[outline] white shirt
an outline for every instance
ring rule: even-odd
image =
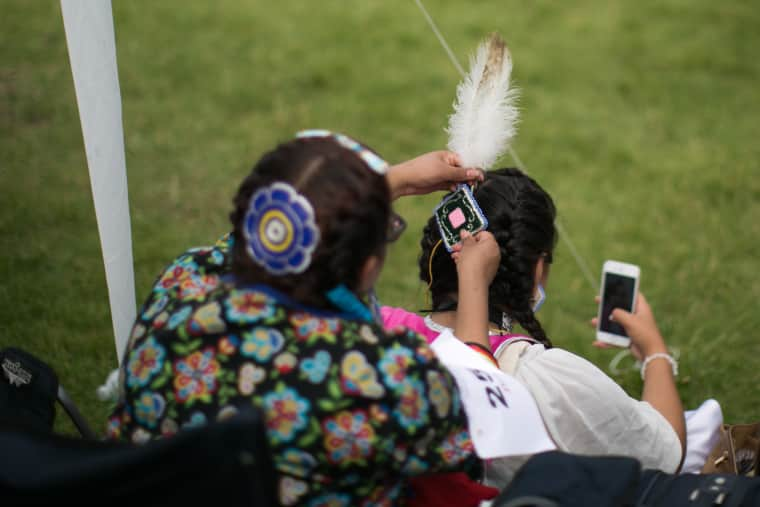
[[[622,455],[637,458],[644,468],[653,468],[672,473],[676,471],[681,459],[681,446],[676,432],[663,416],[648,403],[629,397],[620,386],[589,361],[562,349],[546,349],[540,344],[533,345],[518,342],[504,348],[497,358],[502,369],[516,377],[533,395],[547,430],[559,450],[586,455]],[[501,489],[508,484],[517,470],[531,456],[517,456],[492,460],[486,462],[486,483]]]

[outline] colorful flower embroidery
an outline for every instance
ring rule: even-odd
[[[207,295],[211,291],[218,285],[218,279],[214,276],[191,276],[186,278],[179,283],[179,291],[178,298],[183,301],[202,301]]]
[[[427,471],[429,467],[427,463],[423,461],[416,456],[411,456],[402,468],[402,472],[406,475],[411,476],[420,475]]]
[[[266,377],[266,371],[262,368],[257,366],[252,363],[244,363],[239,370],[238,379],[238,390],[242,395],[247,396],[253,393],[257,384],[263,381]]]
[[[160,427],[161,435],[164,436],[171,436],[177,433],[178,429],[179,429],[176,421],[169,418],[165,418],[162,422]]]
[[[186,306],[180,309],[171,315],[168,321],[167,329],[175,329],[185,322],[192,312],[192,307]]]
[[[164,311],[155,318],[152,324],[154,328],[159,329],[165,326],[169,318],[169,315],[167,311]]]
[[[379,362],[379,368],[383,373],[386,384],[394,388],[400,387],[405,383],[406,377],[406,370],[413,362],[413,356],[412,351],[395,343],[392,348],[388,350]]]
[[[407,457],[407,450],[405,445],[399,443],[393,450],[393,455],[394,459],[398,462],[404,462]]]
[[[183,280],[179,284],[179,291],[178,298],[183,301],[201,301],[205,295],[205,292],[200,284],[196,283],[198,277],[189,277]]]
[[[126,350],[133,350],[136,342],[144,336],[147,330],[146,326],[136,322],[131,331]]]
[[[166,403],[163,397],[159,394],[149,391],[143,391],[141,395],[135,401],[135,419],[149,428],[155,428],[159,419],[163,414]]]
[[[370,420],[376,421],[380,423],[384,423],[388,419],[389,411],[386,406],[379,404],[375,403],[370,406]]]
[[[151,439],[151,434],[147,431],[141,427],[137,427],[132,433],[131,437],[131,441],[136,444],[143,444],[147,442]]]
[[[268,427],[270,431],[270,436],[277,444],[291,441],[299,431],[305,428],[308,423],[308,413],[311,407],[309,400],[300,396],[296,390],[290,387],[286,387],[282,384],[278,384],[274,391],[262,397]]]
[[[289,474],[298,477],[306,478],[310,476],[312,472],[317,466],[317,460],[309,453],[293,448],[288,448],[283,451],[280,456],[275,456],[276,466],[281,473]]]
[[[373,453],[372,443],[375,438],[374,430],[368,421],[367,415],[364,410],[356,410],[352,412],[342,410],[334,417],[326,418],[323,422],[323,428],[325,432],[324,445],[328,453],[328,460],[334,463],[346,464],[351,463],[361,463]]]
[[[279,495],[280,503],[285,506],[295,505],[298,501],[300,497],[304,495],[308,490],[308,486],[305,482],[285,476],[280,479],[279,488]]]
[[[211,394],[217,390],[218,386],[216,377],[220,369],[212,348],[208,348],[202,351],[196,351],[183,359],[176,361],[174,365],[174,387],[177,400],[182,403],[198,400],[211,402]]]
[[[187,253],[194,254],[197,256],[202,257],[208,254],[212,251],[212,248],[207,246],[202,246],[204,247],[196,247],[190,248],[187,252]]]
[[[203,287],[207,293],[211,292],[216,289],[219,285],[219,277],[216,275],[204,275],[200,277],[200,282]]]
[[[276,369],[282,374],[288,373],[294,369],[298,362],[296,356],[289,352],[284,352],[276,357],[273,362]]]
[[[216,416],[216,421],[222,421],[227,420],[233,417],[238,414],[238,409],[233,405],[228,405],[219,410]]]
[[[441,447],[440,454],[445,462],[451,464],[457,464],[472,456],[474,449],[469,434],[467,430],[462,430],[448,436],[444,441]]]
[[[331,356],[326,350],[320,350],[315,353],[313,357],[303,359],[300,364],[300,369],[301,371],[311,383],[316,384],[321,383],[324,379],[328,371],[331,364]]]
[[[225,263],[226,259],[222,252],[218,250],[213,250],[208,259],[208,263],[215,265],[222,265]]]
[[[121,420],[118,416],[114,416],[108,419],[106,433],[107,437],[111,439],[119,439],[121,436]]]
[[[373,366],[368,363],[365,357],[361,352],[355,351],[351,351],[344,356],[341,365],[341,380],[344,390],[347,394],[362,395],[371,398],[379,398],[383,396],[385,392],[384,388],[377,380],[377,373]]]
[[[303,341],[311,339],[322,339],[330,343],[335,343],[336,339],[336,335],[341,328],[338,320],[331,318],[316,318],[307,313],[302,313],[298,312],[291,315],[290,320],[293,326],[296,335],[298,339]]]
[[[131,352],[127,368],[126,383],[128,387],[143,386],[148,384],[152,376],[161,370],[166,353],[164,347],[157,343],[154,337],[150,337],[136,349]]]
[[[188,421],[182,424],[182,427],[186,429],[191,428],[196,428],[204,426],[207,424],[207,417],[203,412],[197,411],[193,412]]]
[[[146,328],[145,326],[137,322],[134,326],[130,335],[130,342],[132,343],[143,336],[145,334]]]
[[[272,301],[264,294],[260,292],[248,290],[232,290],[226,300],[226,316],[229,321],[240,323],[252,323],[273,316],[275,308]]]
[[[414,451],[419,455],[425,455],[429,446],[431,445],[436,437],[436,432],[432,427],[428,427],[427,433],[426,431],[422,437],[418,436],[414,445]]]
[[[370,344],[374,345],[374,344],[378,343],[378,338],[370,326],[366,325],[362,325],[359,331],[359,335],[363,341]]]
[[[447,386],[441,373],[437,371],[429,370],[426,374],[427,381],[429,390],[428,391],[430,400],[439,418],[444,418],[449,412],[451,405],[451,397]]]
[[[222,236],[218,238],[214,245],[214,250],[219,252],[223,254],[227,254],[231,250],[234,245],[234,237],[231,233],[227,233]]]
[[[158,290],[168,290],[180,285],[182,281],[188,278],[197,271],[198,267],[196,263],[192,261],[192,257],[185,257],[180,259],[168,269],[164,273],[154,288]]]
[[[224,321],[220,319],[221,306],[216,302],[212,302],[204,305],[198,308],[193,315],[188,325],[188,330],[192,335],[211,334],[223,333],[226,329]]]
[[[149,320],[153,318],[161,311],[162,311],[169,301],[168,295],[164,293],[157,299],[144,311],[142,315],[142,319]]]
[[[278,330],[270,328],[260,327],[250,332],[243,333],[243,342],[241,346],[241,353],[247,357],[252,357],[261,362],[266,362],[284,346],[284,337]]]
[[[181,257],[158,281],[134,328],[126,365],[125,403],[108,423],[108,433],[114,438],[139,442],[176,433],[181,427],[193,427],[229,417],[248,404],[261,407],[277,471],[280,503],[294,505],[381,506],[397,504],[404,475],[427,473],[442,466],[468,470],[475,461],[459,397],[444,369],[438,365],[430,348],[406,331],[390,334],[374,324],[325,317],[302,307],[295,309],[263,289],[227,287],[221,291],[218,283],[231,267],[226,243]],[[389,466],[391,461],[399,463],[383,476],[366,472]]]
[[[401,483],[397,483],[395,486],[389,487],[383,485],[376,488],[361,502],[360,507],[391,507],[397,505],[401,490]]]
[[[433,351],[429,346],[425,344],[426,345],[421,345],[415,349],[418,362],[422,364],[427,364],[435,357],[435,353]]]
[[[233,335],[229,335],[222,338],[219,342],[218,347],[219,353],[224,355],[231,356],[236,352],[239,345],[240,341],[237,336]]]
[[[260,188],[252,195],[243,224],[243,233],[245,237],[247,251],[252,260],[274,275],[280,275],[290,273],[301,273],[307,269],[311,262],[311,255],[319,240],[319,229],[316,224],[313,208],[307,199],[287,183],[276,182],[264,188]]]
[[[323,495],[314,499],[308,503],[308,507],[345,507],[351,504],[350,503],[351,499],[349,495],[340,493],[332,493]]]
[[[396,418],[400,425],[408,431],[413,432],[428,422],[428,403],[424,396],[424,387],[421,381],[417,379],[407,379],[400,396],[399,402],[394,412]]]

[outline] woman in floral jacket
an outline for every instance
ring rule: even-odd
[[[456,385],[422,338],[405,329],[385,331],[365,301],[381,268],[387,242],[397,234],[399,221],[390,208],[391,197],[446,187],[451,181],[473,179],[473,173],[451,165],[451,154],[433,153],[386,171],[386,163],[366,147],[346,137],[324,131],[308,131],[264,156],[240,187],[231,218],[235,231],[212,247],[191,250],[175,260],[157,280],[135,323],[125,361],[121,400],[109,421],[110,436],[139,443],[230,416],[250,405],[262,409],[279,478],[280,502],[284,505],[337,506],[398,504],[404,496],[405,477],[446,470],[474,471],[477,467]],[[466,241],[457,263],[474,274],[462,285],[489,284],[499,257],[493,258],[494,245],[485,237]],[[466,337],[473,332],[466,321],[457,326],[458,337]]]

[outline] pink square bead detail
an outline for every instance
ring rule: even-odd
[[[465,218],[464,214],[460,208],[456,208],[456,209],[450,212],[448,216],[449,223],[455,228],[459,228],[458,227],[465,223]]]

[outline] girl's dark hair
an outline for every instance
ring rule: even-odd
[[[485,180],[473,193],[489,222],[488,230],[494,235],[501,252],[501,264],[489,289],[489,320],[501,324],[503,311],[515,320],[534,338],[551,347],[551,343],[532,310],[535,268],[540,257],[544,256],[546,262],[550,263],[556,240],[555,220],[556,212],[552,199],[534,180],[519,170],[506,168],[487,172]],[[456,307],[451,295],[457,293],[457,273],[455,264],[446,250],[441,246],[435,249],[431,266],[430,261],[431,252],[441,238],[434,216],[424,228],[421,243],[422,253],[419,260],[420,278],[430,286],[433,311],[443,311]],[[431,285],[429,271],[433,274]]]
[[[369,168],[355,152],[340,145],[331,137],[298,138],[282,144],[262,157],[242,183],[234,199],[234,210],[230,215],[235,237],[232,259],[232,269],[236,279],[243,283],[262,283],[281,291],[303,304],[319,307],[329,307],[324,293],[341,284],[354,292],[358,286],[361,269],[368,256],[384,254],[386,232],[390,214],[390,191],[385,177]],[[242,227],[251,197],[256,190],[276,181],[286,182],[307,199],[313,207],[320,238],[307,269],[303,273],[274,276],[252,260],[247,252]]]

